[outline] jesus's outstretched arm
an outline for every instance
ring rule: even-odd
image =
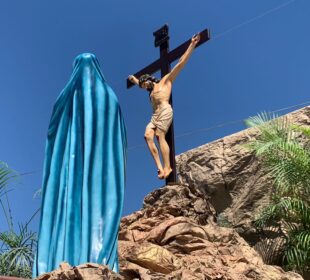
[[[200,39],[200,35],[199,34],[192,36],[191,42],[189,46],[178,62],[170,72],[164,78],[171,81],[172,82],[174,81],[176,77],[183,68],[187,62],[192,53]]]

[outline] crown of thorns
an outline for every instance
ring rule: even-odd
[[[153,78],[152,76],[148,74],[146,74],[142,75],[139,79],[139,86],[141,87],[144,82],[150,80],[151,80],[152,82]]]

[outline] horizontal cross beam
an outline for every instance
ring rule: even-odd
[[[168,59],[169,63],[171,63],[182,56],[185,52],[191,42],[191,38],[181,45],[170,52],[168,54]],[[152,63],[141,70],[134,74],[134,76],[138,78],[144,74],[150,74],[150,75],[156,72],[161,69],[161,59],[158,59]],[[210,33],[208,29],[206,29],[199,33],[200,35],[200,41],[197,43],[196,48],[202,44],[210,40]],[[127,88],[134,86],[134,85],[128,78],[127,81]]]

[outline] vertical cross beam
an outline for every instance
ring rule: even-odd
[[[171,71],[171,66],[168,55],[169,55],[169,32],[168,25],[165,25],[153,33],[155,37],[155,41],[154,43],[155,47],[159,47],[160,49],[161,78],[162,78]],[[166,135],[166,140],[168,144],[170,149],[170,153],[169,155],[172,171],[166,179],[166,184],[171,184],[176,183],[177,179],[176,169],[175,156],[174,130],[174,121],[172,121],[171,125]],[[169,102],[173,108],[172,91]]]

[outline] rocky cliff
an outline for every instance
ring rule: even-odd
[[[249,128],[222,138],[188,151],[177,156],[177,169],[180,182],[189,184],[203,190],[210,195],[210,201],[222,221],[234,228],[249,242],[254,245],[257,240],[257,236],[251,225],[254,218],[259,212],[269,201],[269,197],[271,189],[271,179],[262,171],[260,163],[254,155],[239,144],[247,143],[259,135],[258,129],[254,128]],[[310,105],[301,109],[292,112],[284,116],[292,123],[308,126],[310,125]]]
[[[193,185],[179,185],[166,186],[151,193],[145,198],[143,209],[123,218],[121,224],[119,238],[119,247],[121,274],[127,279],[138,279],[151,280],[160,279],[181,280],[216,279],[235,280],[239,279],[282,280],[304,279],[297,274],[290,272],[285,272],[279,267],[264,264],[261,258],[235,230],[230,228],[219,227],[216,222],[216,213],[206,193]]]

